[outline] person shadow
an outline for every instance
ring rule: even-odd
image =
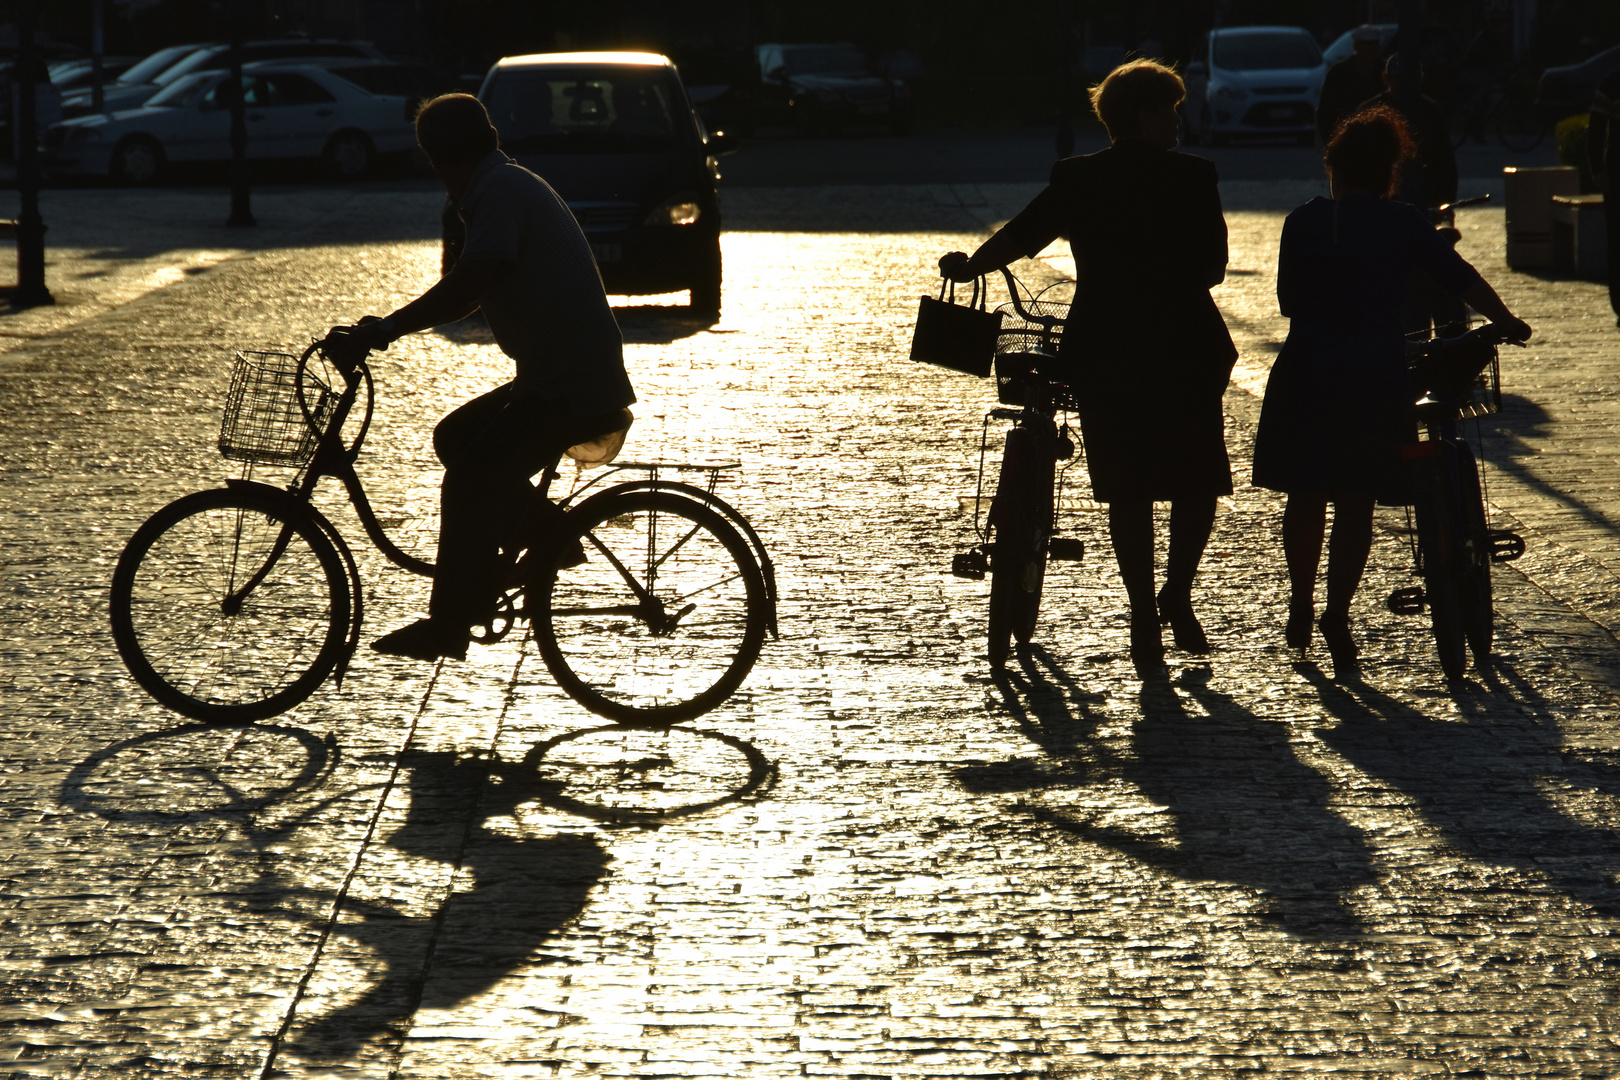
[[[487,759],[412,750],[402,760],[410,797],[406,819],[384,842],[389,850],[454,866],[451,882],[470,874],[472,889],[453,889],[431,917],[407,917],[388,904],[348,901],[332,932],[351,940],[327,951],[354,954],[363,967],[381,966],[384,972],[360,997],[306,1024],[293,1026],[287,1050],[294,1055],[328,1060],[353,1055],[380,1034],[402,1039],[418,1010],[449,1009],[490,988],[521,967],[548,960],[540,951],[544,943],[584,910],[591,890],[606,873],[609,857],[595,837],[574,834],[519,838],[487,828],[484,821],[512,815],[519,805],[538,796],[535,782],[523,783],[509,773],[492,783],[492,764]]]
[[[1553,887],[1604,916],[1620,915],[1620,889],[1613,880],[1620,867],[1620,837],[1612,830],[1587,825],[1569,816],[1553,802],[1550,784],[1620,797],[1620,766],[1565,748],[1563,733],[1551,705],[1502,657],[1494,660],[1496,693],[1459,697],[1461,715],[1429,716],[1363,682],[1335,683],[1310,664],[1296,665],[1338,723],[1320,736],[1327,746],[1360,770],[1405,794],[1455,851],[1476,862],[1541,875]]]
[[[1486,436],[1485,457],[1495,469],[1519,481],[1536,494],[1568,509],[1587,522],[1611,533],[1620,533],[1620,525],[1600,509],[1579,498],[1569,490],[1569,485],[1557,485],[1538,475],[1538,466],[1546,464],[1541,447],[1555,436],[1550,428],[1552,417],[1541,404],[1520,395],[1503,393],[1501,410],[1488,420],[1490,427]]]
[[[1186,669],[1173,683],[1162,678],[1143,681],[1127,753],[1090,740],[1105,719],[1045,653],[1034,649],[1019,675],[1003,679],[1002,701],[1049,760],[1037,766],[960,769],[958,779],[972,791],[1008,790],[1015,779],[1047,795],[1023,806],[1032,817],[1079,840],[1112,848],[1160,871],[1192,882],[1233,885],[1260,895],[1259,915],[1293,937],[1323,940],[1351,938],[1363,932],[1362,922],[1350,903],[1353,892],[1376,882],[1370,853],[1360,833],[1334,811],[1329,781],[1294,754],[1287,724],[1261,718],[1230,695],[1211,687],[1209,669]],[[1154,826],[1129,828],[1062,806],[1061,789],[1122,780],[1162,810]]]

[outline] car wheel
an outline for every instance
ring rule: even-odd
[[[345,131],[335,135],[329,140],[324,154],[329,170],[339,180],[349,180],[356,179],[366,174],[371,168],[374,157],[374,149],[369,139],[359,132]]]
[[[722,263],[719,241],[717,236],[712,245],[704,254],[690,288],[689,309],[694,316],[711,320],[718,320],[721,310],[722,274]]]
[[[131,136],[122,141],[115,149],[111,161],[111,176],[121,183],[136,186],[151,184],[161,175],[165,165],[164,154],[159,144],[147,136]]]

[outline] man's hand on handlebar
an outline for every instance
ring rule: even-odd
[[[965,270],[971,258],[966,253],[958,251],[951,251],[940,257],[938,264],[941,276],[959,283],[971,282],[975,276]]]
[[[1488,324],[1494,335],[1500,342],[1523,346],[1532,334],[1532,328],[1521,319],[1514,317],[1507,320],[1495,320]]]
[[[386,350],[393,339],[390,321],[373,316],[365,316],[354,326],[333,326],[321,344],[321,350],[329,358],[346,374],[350,372],[373,350]]]

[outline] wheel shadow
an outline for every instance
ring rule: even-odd
[[[1339,724],[1321,734],[1322,741],[1357,768],[1405,794],[1456,851],[1475,862],[1543,875],[1550,886],[1607,917],[1620,916],[1620,837],[1612,830],[1586,825],[1568,816],[1552,799],[1548,781],[1609,796],[1620,796],[1620,763],[1598,759],[1597,752],[1570,750],[1551,704],[1504,659],[1496,659],[1490,693],[1458,694],[1461,716],[1430,717],[1363,682],[1332,682],[1312,665],[1297,666]]]
[[[1259,717],[1229,695],[1211,688],[1208,669],[1186,669],[1174,680],[1144,680],[1126,748],[1117,750],[1094,736],[1108,719],[1047,654],[1038,649],[1000,683],[1002,704],[1043,753],[1041,762],[962,769],[957,778],[970,791],[1040,790],[1044,797],[1023,807],[1030,816],[1078,840],[1105,846],[1186,881],[1236,885],[1262,897],[1257,914],[1288,934],[1307,939],[1344,939],[1365,931],[1349,900],[1353,892],[1376,882],[1370,851],[1360,834],[1332,809],[1333,790],[1324,777],[1294,754],[1287,725]],[[1064,806],[1063,792],[1110,782],[1126,783],[1161,810],[1133,829],[1103,820],[1106,812],[1086,812]]]

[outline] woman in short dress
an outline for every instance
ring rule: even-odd
[[[1306,649],[1312,638],[1315,585],[1326,526],[1326,504],[1335,506],[1327,572],[1327,600],[1318,623],[1337,672],[1353,670],[1358,656],[1348,614],[1370,550],[1374,504],[1402,505],[1409,501],[1401,446],[1416,440],[1413,390],[1406,366],[1402,313],[1412,272],[1420,270],[1501,328],[1507,340],[1523,341],[1532,332],[1414,206],[1392,200],[1402,166],[1413,158],[1414,146],[1403,118],[1391,108],[1363,109],[1340,124],[1324,152],[1332,198],[1317,198],[1291,212],[1284,224],[1278,263],[1278,294],[1281,313],[1291,319],[1289,334],[1268,379],[1254,453],[1253,483],[1288,495],[1281,533],[1292,593],[1284,637],[1292,648]]]

